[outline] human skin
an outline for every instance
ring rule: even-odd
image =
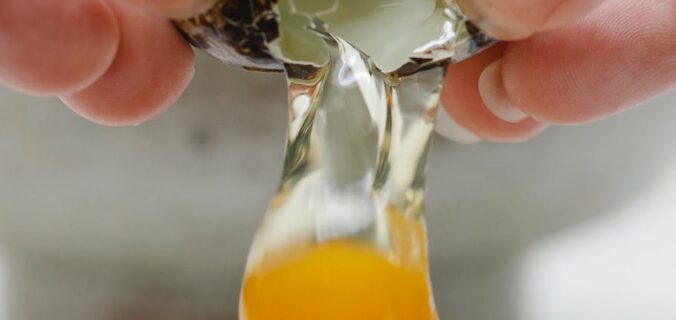
[[[521,141],[535,136],[549,124],[579,124],[608,117],[668,91],[676,87],[676,0],[459,0],[460,4],[475,22],[489,34],[507,41],[477,56],[449,68],[442,97],[443,110],[440,114],[440,131],[451,139],[463,142],[485,140],[511,142]],[[194,59],[190,48],[171,27],[166,17],[190,16],[209,6],[213,0],[0,0],[0,83],[28,94],[60,97],[73,111],[97,123],[108,125],[135,125],[154,117],[173,104],[187,86],[194,72]]]

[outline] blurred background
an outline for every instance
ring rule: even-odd
[[[286,121],[286,94],[283,76],[248,73],[228,68],[199,55],[196,79],[177,105],[155,120],[137,127],[109,128],[98,126],[76,116],[55,99],[30,98],[0,87],[0,320],[119,320],[211,320],[236,319],[239,287],[249,244],[280,176]],[[486,143],[466,147],[437,137],[431,155],[427,214],[429,223],[433,285],[441,319],[486,320],[674,320],[676,316],[676,94],[650,101],[646,106],[602,122],[578,127],[554,127],[533,141],[514,145]]]

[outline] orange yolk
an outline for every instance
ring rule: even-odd
[[[335,241],[318,245],[275,266],[255,268],[248,273],[244,282],[242,293],[243,320],[433,320],[437,319],[431,300],[429,284],[426,273],[418,268],[406,268],[393,264],[382,253],[357,242]]]

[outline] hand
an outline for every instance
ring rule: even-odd
[[[167,17],[180,14],[191,15],[210,5],[209,0],[0,0],[0,83],[26,93],[45,96],[58,96],[75,112],[95,122],[108,125],[122,125],[137,124],[159,113],[175,102],[190,81],[194,71],[192,50],[174,29]]]
[[[626,109],[642,101],[671,89],[676,81],[676,0],[606,0],[602,5],[600,0],[459,0],[479,25],[497,38],[516,40],[500,45],[470,60],[450,67],[442,100],[447,113],[440,113],[440,131],[462,143],[481,140],[518,141],[534,136],[549,123],[574,124],[598,119]],[[125,0],[79,0],[0,0],[0,69],[0,82],[25,92],[41,95],[58,95],[74,111],[95,122],[111,125],[137,124],[161,112],[174,102],[187,85],[193,73],[193,58],[191,50],[166,21],[166,16],[188,16],[210,5],[210,0]]]
[[[484,53],[449,68],[442,98],[446,113],[440,111],[438,131],[454,140],[469,143],[484,140],[515,142],[529,138],[539,133],[549,124],[578,124],[604,118],[630,108],[648,99],[666,92],[676,86],[676,0],[459,0],[467,12],[487,32],[499,38],[514,40],[490,49]]]

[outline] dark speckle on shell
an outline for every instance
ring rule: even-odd
[[[276,72],[282,71],[282,65],[268,52],[267,43],[279,37],[279,23],[277,15],[272,9],[278,0],[220,0],[208,11],[203,14],[191,18],[174,21],[175,25],[183,35],[193,46],[204,50],[224,63],[249,70]]]

